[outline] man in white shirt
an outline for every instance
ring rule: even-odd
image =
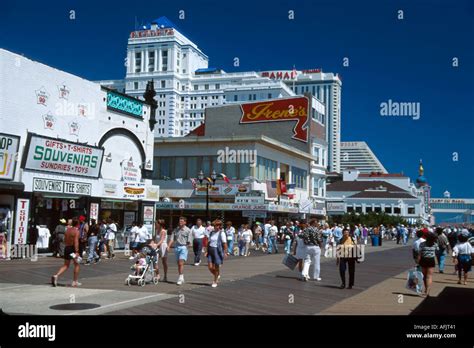
[[[117,227],[116,225],[110,217],[107,221],[107,228],[106,237],[108,248],[108,258],[110,258],[114,259],[115,257],[114,251],[115,241],[115,235],[117,231]]]
[[[135,221],[132,223],[132,227],[130,231],[130,236],[129,240],[131,251],[132,249],[132,254],[129,259],[131,260],[134,259],[137,252],[137,245],[136,240],[139,227],[138,227],[136,222]]]
[[[148,230],[143,224],[144,223],[139,223],[138,226],[138,230],[137,230],[135,242],[137,243],[137,249],[140,250],[144,247],[149,239],[152,239]]]
[[[415,240],[412,247],[413,257],[418,270],[421,271],[421,267],[419,266],[418,265],[418,260],[419,248],[421,243],[426,241],[425,237],[424,239],[425,231],[423,230],[419,230],[416,232],[416,236],[419,238]]]
[[[203,240],[206,234],[206,228],[202,225],[202,221],[201,219],[197,219],[196,221],[196,225],[195,225],[191,228],[191,232],[193,237],[193,251],[195,255],[194,260],[194,266],[199,266],[201,262],[201,255],[203,247]]]
[[[269,232],[271,225],[271,220],[268,220],[266,224],[264,225],[263,238],[263,244],[262,251],[265,252],[268,250],[269,244]]]
[[[274,248],[276,254],[277,253],[278,253],[277,239],[278,229],[273,219],[270,224],[272,224],[271,225],[268,231],[268,254],[271,254]]]
[[[232,225],[232,223],[231,221],[227,221],[226,226],[227,224],[225,231],[227,239],[228,253],[229,255],[233,255],[233,243],[235,231],[235,229]]]

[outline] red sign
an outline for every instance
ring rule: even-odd
[[[245,104],[241,104],[242,114],[240,124],[251,123],[273,122],[292,121],[297,121],[293,130],[294,134],[291,138],[305,142],[308,142],[308,132],[307,128],[308,114],[308,99],[305,97],[298,97],[298,98],[274,100],[263,102]]]
[[[131,38],[153,37],[158,36],[169,36],[174,34],[174,30],[171,28],[166,28],[166,29],[146,30],[135,31],[131,32],[130,37]]]

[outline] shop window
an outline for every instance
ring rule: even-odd
[[[401,214],[401,209],[398,207],[394,207],[394,214]]]
[[[415,207],[408,207],[408,214],[415,214]]]
[[[243,180],[246,177],[251,175],[250,170],[250,164],[248,163],[240,163],[239,166],[239,178]]]
[[[172,159],[172,157],[161,157],[160,159],[160,163],[159,167],[160,169],[159,174],[159,178],[162,179],[165,177],[171,178]]]
[[[392,207],[391,206],[389,207],[385,207],[384,211],[386,212],[384,213],[391,214],[392,214]]]
[[[347,206],[347,210],[346,208],[347,213],[355,212],[354,211],[354,207],[350,206]]]

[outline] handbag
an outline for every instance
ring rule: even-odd
[[[282,261],[282,265],[283,264],[291,270],[294,270],[296,266],[298,263],[298,259],[294,256],[290,254],[286,254],[288,255],[285,255]]]
[[[406,288],[415,292],[419,294],[420,293],[422,292],[424,287],[423,276],[422,272],[418,271],[417,271],[416,267],[413,269],[408,271],[407,279]]]

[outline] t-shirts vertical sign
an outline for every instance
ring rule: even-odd
[[[30,200],[28,199],[19,198],[17,201],[16,219],[15,230],[15,235],[14,244],[26,244],[27,238],[28,222],[29,210]]]

